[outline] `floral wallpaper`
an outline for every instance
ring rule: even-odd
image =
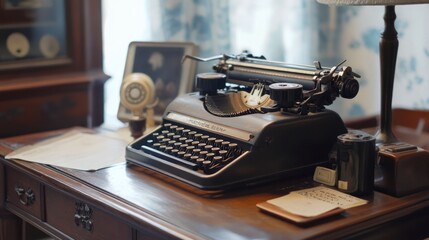
[[[257,55],[263,55],[271,60],[311,65],[314,60],[320,60],[323,66],[331,67],[344,60],[356,72],[361,75],[359,95],[353,99],[338,99],[329,107],[335,110],[344,118],[348,118],[378,113],[380,108],[380,73],[378,45],[384,26],[384,6],[349,6],[333,7],[317,3],[317,0],[266,0],[262,1],[252,0],[161,0],[157,1],[147,1],[147,12],[150,25],[150,41],[192,41],[200,47],[200,56],[205,57],[226,53],[239,53],[245,49]],[[429,5],[401,5],[396,7],[397,18],[395,23],[398,33],[399,47],[395,78],[393,106],[398,107],[429,109],[429,33],[427,23],[429,19]],[[199,65],[199,71],[210,71],[212,63]]]

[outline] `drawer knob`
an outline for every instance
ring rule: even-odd
[[[30,189],[25,190],[24,188],[15,186],[15,191],[18,197],[19,197],[20,203],[26,206],[33,204],[35,200],[35,195],[32,189],[28,188]]]
[[[74,218],[76,226],[80,226],[88,231],[92,231],[93,229],[93,223],[91,219],[92,215],[92,210],[87,204],[80,202],[76,202],[76,206]]]

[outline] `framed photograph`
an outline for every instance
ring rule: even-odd
[[[155,88],[155,95],[158,99],[158,102],[154,109],[155,120],[160,121],[168,104],[178,96],[191,91],[193,87],[196,70],[196,61],[186,61],[182,63],[183,56],[188,55],[197,55],[197,46],[189,42],[131,42],[129,46],[125,67],[123,79],[129,74],[134,73],[143,73],[149,76],[153,81]],[[125,119],[129,119],[130,111],[126,109],[121,105],[118,111],[118,117],[120,120]]]

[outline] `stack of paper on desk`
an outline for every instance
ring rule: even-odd
[[[266,211],[288,219],[298,223],[304,223],[316,220],[321,218],[338,214],[349,208],[359,206],[367,203],[367,201],[323,186],[307,189],[292,192],[287,195],[266,201],[266,202],[257,204],[258,207]]]
[[[75,131],[72,131],[63,135],[56,137],[31,145],[20,148],[9,154],[4,158],[9,159],[18,159],[45,164],[56,166],[88,171],[92,171],[111,166],[112,165],[125,162],[125,149],[127,142],[121,139],[106,136],[98,134],[92,134]]]

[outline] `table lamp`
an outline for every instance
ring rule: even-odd
[[[429,0],[318,0],[319,3],[334,5],[380,5],[385,6],[385,12],[384,17],[385,27],[382,33],[379,46],[380,48],[381,95],[380,128],[376,135],[378,145],[380,149],[378,156],[378,165],[376,169],[375,187],[379,190],[398,196],[405,195],[429,187],[429,177],[427,173],[429,166],[429,152],[415,146],[399,142],[393,133],[392,128],[392,101],[395,70],[399,43],[394,23],[396,18],[395,5],[416,4],[429,3]],[[395,145],[399,148],[390,147]],[[377,177],[377,170],[380,171]]]
[[[377,138],[377,143],[393,143],[398,141],[392,131],[392,100],[394,83],[394,79],[398,48],[399,42],[398,44],[397,32],[394,23],[396,18],[395,9],[395,5],[429,3],[429,0],[318,0],[320,3],[332,5],[385,5],[385,16],[384,14],[385,27],[384,32],[381,34],[380,45],[381,89],[381,100],[380,123],[380,127],[376,136]]]

